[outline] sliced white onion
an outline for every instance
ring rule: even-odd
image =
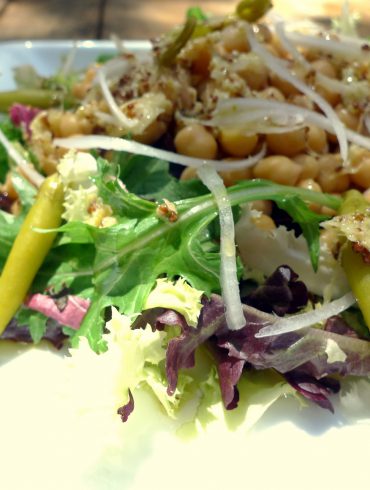
[[[33,165],[29,162],[16,150],[12,144],[7,138],[0,128],[0,142],[5,148],[9,156],[16,164],[28,180],[37,187],[40,187],[43,182],[45,178],[34,169]]]
[[[315,125],[331,133],[336,134],[330,120],[321,114],[299,106],[285,102],[280,102],[271,100],[254,98],[233,98],[220,101],[214,113],[214,117],[206,122],[208,126],[231,126],[231,127],[247,125],[259,115],[263,120],[267,127],[269,117],[280,117],[282,114],[286,116],[291,115],[291,121],[297,123],[303,123]],[[362,135],[354,131],[345,128],[346,137],[349,141],[362,147],[370,150],[370,138]],[[275,124],[280,119],[274,119]]]
[[[66,57],[63,65],[61,69],[60,70],[60,75],[64,76],[64,77],[68,75],[71,71],[74,62],[76,57],[77,51],[77,45],[76,41],[74,41],[72,47],[68,53]]]
[[[282,334],[299,330],[315,324],[324,321],[330,317],[341,313],[354,304],[356,300],[352,292],[348,292],[342,297],[311,311],[284,318],[279,318],[272,324],[261,329],[255,336],[256,338],[260,338]]]
[[[256,154],[246,159],[223,162],[219,160],[208,160],[189,157],[172,152],[155,148],[135,141],[114,137],[95,135],[89,135],[87,136],[79,136],[67,138],[58,138],[54,139],[54,145],[72,149],[98,149],[118,151],[124,151],[135,154],[156,158],[186,166],[189,166],[198,168],[207,163],[211,165],[217,170],[234,170],[247,168],[254,165],[265,156],[266,152],[265,146]]]
[[[275,31],[283,48],[292,55],[293,59],[303,66],[307,71],[311,70],[311,65],[286,36],[285,25],[284,21],[280,20],[274,25]]]
[[[328,102],[316,92],[303,82],[291,73],[281,64],[279,59],[269,53],[257,40],[250,25],[246,25],[246,31],[249,44],[254,52],[259,55],[269,69],[276,73],[281,78],[289,82],[296,88],[309,97],[324,113],[330,121],[337,137],[343,162],[346,164],[348,159],[348,144],[344,125]]]
[[[112,114],[117,120],[121,127],[129,129],[133,128],[137,124],[137,120],[128,118],[121,110],[117,104],[109,88],[104,71],[100,69],[97,73],[97,77],[100,85],[103,96]]]
[[[116,49],[117,49],[118,53],[122,54],[126,53],[126,51],[123,40],[117,35],[115,34],[111,34],[110,38],[115,45]]]
[[[115,80],[120,79],[123,75],[129,71],[131,63],[126,59],[122,57],[116,57],[107,61],[107,62],[100,66],[98,71],[103,73],[107,79],[111,80]],[[94,81],[94,84],[98,84],[99,81],[97,76]]]
[[[202,182],[212,193],[214,197],[219,211],[220,229],[221,277],[221,287],[222,295],[225,305],[225,313],[227,324],[230,330],[238,330],[244,327],[246,322],[240,297],[237,275],[235,236],[234,223],[231,205],[228,196],[224,183],[216,171],[213,166],[205,164],[200,167],[197,172]]]
[[[331,78],[317,72],[316,77],[317,82],[323,87],[333,91],[337,93],[342,94],[342,96],[348,96],[357,97],[359,101],[363,101],[370,93],[370,85],[367,81],[363,80],[359,81],[353,81],[349,83]]]
[[[369,60],[370,56],[368,50],[362,48],[368,43],[364,40],[360,41],[353,39],[346,39],[342,36],[338,41],[324,37],[307,35],[295,32],[287,32],[287,37],[296,44],[309,48],[317,49],[321,51],[341,58],[348,61],[352,61]]]
[[[370,86],[368,82],[364,80],[362,81],[355,81],[348,83],[327,76],[316,71],[316,81],[323,87],[345,96],[349,96],[356,97],[360,100],[365,98],[370,92]],[[308,72],[312,70],[312,66],[298,50],[292,42],[288,38],[285,31],[285,24],[282,20],[275,24],[275,31],[284,49],[290,53],[295,61],[305,68]]]
[[[189,124],[196,123],[219,128],[226,127],[235,127],[242,123],[242,130],[245,135],[281,133],[284,133],[300,129],[305,126],[305,120],[299,113],[283,113],[273,110],[268,114],[265,109],[248,109],[248,112],[238,114],[231,109],[224,110],[220,103],[214,112],[214,117],[205,121],[194,118],[181,117],[182,121]]]
[[[117,122],[116,118],[110,114],[100,111],[95,111],[95,115],[98,120],[99,120],[104,124],[109,124],[113,126],[117,126],[118,123]]]

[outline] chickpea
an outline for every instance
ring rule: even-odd
[[[356,166],[360,164],[364,159],[369,157],[370,156],[370,152],[364,148],[361,147],[356,145],[352,144],[349,149],[349,158],[352,166]]]
[[[254,210],[258,211],[266,215],[270,215],[272,212],[272,202],[268,200],[256,200],[251,203],[251,209]]]
[[[63,113],[60,119],[60,123],[59,130],[61,136],[63,137],[67,137],[76,134],[78,134],[80,131],[79,123],[77,118],[75,114],[70,112],[66,112],[64,113]]]
[[[300,129],[280,134],[279,133],[275,134],[274,133],[266,135],[266,139],[267,145],[270,151],[274,153],[283,155],[291,157],[298,154],[303,151],[306,147],[306,131],[305,127]]]
[[[166,131],[168,127],[167,122],[158,118],[148,125],[141,134],[136,134],[134,137],[135,140],[145,144],[151,144],[158,140]]]
[[[296,94],[298,95],[293,95],[290,100],[291,103],[300,107],[306,108],[307,109],[312,111],[316,110],[313,102],[308,96],[301,94]]]
[[[104,99],[101,99],[98,104],[98,105],[97,109],[101,111],[102,112],[110,113],[110,109],[107,103]]]
[[[337,105],[340,101],[341,97],[340,93],[333,91],[333,90],[323,86],[318,80],[315,80],[314,85],[315,91],[325,99],[329,104],[333,106]]]
[[[192,73],[201,77],[202,78],[206,78],[209,73],[209,66],[212,56],[211,51],[211,47],[207,38],[198,38],[193,44],[193,48],[188,57],[191,59],[191,69]]]
[[[236,128],[220,128],[219,141],[223,150],[228,154],[234,157],[239,157],[241,158],[251,154],[255,148],[258,142],[258,135],[247,135],[243,133],[240,129]]]
[[[178,153],[192,157],[207,159],[216,159],[218,149],[216,140],[210,132],[203,126],[199,124],[192,124],[187,126],[186,126],[177,133],[174,142],[176,149]]]
[[[315,126],[310,125],[308,128],[306,139],[307,137],[307,144],[308,148],[316,153],[322,153],[326,152],[328,148],[327,137],[327,133],[322,128]]]
[[[73,87],[72,88],[72,92],[75,97],[82,99],[85,97],[92,84],[96,74],[96,67],[94,66],[92,67],[91,67],[86,71],[84,79],[80,82],[75,83]]]
[[[319,73],[329,78],[336,78],[337,76],[336,70],[332,63],[329,60],[321,58],[316,60],[311,63],[311,66],[314,71]]]
[[[300,154],[296,156],[292,159],[302,167],[300,178],[303,179],[316,179],[319,173],[319,164],[318,159],[310,155],[304,154]]]
[[[281,78],[275,73],[270,73],[270,78],[271,84],[277,88],[287,97],[296,95],[301,92],[289,82]],[[299,65],[293,67],[292,73],[299,79],[304,80],[305,76],[305,69]]]
[[[280,184],[293,186],[296,184],[300,177],[302,170],[301,166],[292,160],[282,155],[277,155],[264,158],[259,161],[253,169],[253,174],[255,178],[268,179]]]
[[[180,180],[189,180],[197,178],[197,168],[188,166],[182,172],[180,178]]]
[[[266,44],[265,47],[268,52],[274,56],[278,58],[281,56],[278,49],[272,44],[270,43],[271,44]]]
[[[312,179],[308,178],[309,179],[303,179],[298,182],[297,185],[299,187],[317,192],[322,192],[322,190],[319,184]]]
[[[304,179],[299,181],[297,185],[298,187],[310,190],[317,192],[322,192],[322,190],[319,184],[312,179],[308,178],[309,179]],[[320,212],[321,206],[320,204],[315,203],[311,203],[310,202],[309,207],[312,211],[319,212]]]
[[[93,126],[92,122],[88,119],[84,117],[82,118],[80,118],[79,123],[80,133],[84,134],[88,134],[92,133],[93,127]]]
[[[247,37],[244,31],[241,27],[237,26],[230,25],[224,29],[221,33],[221,40],[223,48],[228,52],[234,52],[232,51],[243,52],[247,52],[251,49],[247,40]]]
[[[341,158],[339,154],[328,154],[319,157],[319,166],[320,170],[318,175],[317,180],[321,187],[323,192],[334,193],[336,192],[341,193],[345,191],[349,188],[350,183],[350,179],[349,175],[343,172],[341,164]]]
[[[226,187],[232,186],[233,185],[239,181],[244,180],[250,179],[252,174],[251,168],[247,168],[245,169],[233,170],[229,170],[219,171],[219,174],[223,181]]]
[[[350,178],[353,183],[361,188],[370,188],[370,152],[369,154],[363,158],[356,166],[353,173],[350,174]]]
[[[271,100],[279,101],[280,102],[284,102],[285,98],[283,94],[280,90],[275,87],[270,86],[263,90],[258,93],[258,96],[264,99]]]
[[[258,228],[265,231],[271,231],[275,229],[276,227],[275,223],[271,217],[267,215],[263,214],[251,218],[252,221],[255,225]]]
[[[6,176],[5,182],[3,186],[2,191],[7,193],[10,200],[14,201],[18,199],[18,194],[13,184],[12,179],[12,175],[9,171]]]
[[[363,193],[364,198],[370,203],[370,188],[366,189]]]
[[[288,53],[282,45],[280,39],[276,34],[272,34],[272,36],[271,43],[267,46],[266,47],[270,48],[275,52],[271,53],[278,57],[286,58]]]
[[[248,53],[240,56],[239,61],[239,65],[237,69],[237,72],[240,77],[244,79],[250,89],[255,90],[260,90],[265,88],[268,84],[268,69],[260,58],[254,53]]]
[[[335,112],[336,112],[340,120],[344,123],[346,127],[355,131],[357,131],[359,124],[359,115],[354,112],[352,112],[345,107],[341,104],[338,104],[335,108]]]
[[[47,121],[53,134],[57,136],[61,135],[60,134],[60,123],[62,115],[62,111],[55,109],[50,109],[47,114]]]
[[[271,85],[275,87],[281,91],[286,97],[299,94],[299,91],[289,82],[281,78],[277,75],[275,73],[271,73],[270,76],[270,81]]]

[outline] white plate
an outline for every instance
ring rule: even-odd
[[[77,45],[77,55],[73,64],[73,68],[78,70],[85,67],[96,59],[99,54],[112,53],[116,51],[115,45],[110,41],[96,41],[92,40],[78,41],[40,41],[10,42],[0,42],[0,90],[7,90],[15,88],[13,77],[13,68],[20,65],[29,64],[37,68],[40,75],[49,76],[55,73],[61,67],[63,57]],[[140,53],[146,53],[150,46],[150,43],[146,41],[126,41],[124,44],[127,49]]]
[[[185,443],[174,434],[174,425],[162,414],[153,400],[144,395],[136,401],[136,408],[128,424],[114,432],[111,425],[95,425],[95,419],[86,414],[77,418],[72,415],[74,409],[68,404],[64,381],[66,367],[62,355],[46,347],[32,348],[4,343],[0,345],[0,488],[6,490],[66,490],[131,490],[162,489],[225,490],[229,489],[268,490],[344,489],[359,490],[370,489],[368,463],[370,451],[370,389],[367,381],[359,385],[365,405],[359,406],[354,418],[348,419],[348,414],[336,399],[336,415],[312,405],[302,411],[294,399],[283,399],[271,407],[250,433],[239,430],[230,431],[221,423],[213,425],[205,435]],[[25,63],[33,64],[41,74],[50,75],[60,66],[60,57],[73,46],[69,41],[39,42],[4,43],[0,45],[1,90],[12,88],[12,67]],[[75,67],[80,67],[95,59],[96,55],[113,49],[112,43],[91,41],[79,42]],[[128,47],[141,51],[147,49],[148,43],[127,43]]]

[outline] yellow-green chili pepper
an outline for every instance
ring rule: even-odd
[[[236,13],[238,17],[249,22],[255,22],[261,18],[272,6],[271,0],[243,0],[237,5],[236,9]]]
[[[360,253],[356,253],[353,249],[351,241],[347,241],[343,247],[341,253],[341,261],[349,283],[354,295],[358,301],[358,305],[363,315],[368,328],[370,329],[370,264],[365,263]],[[357,212],[363,212],[369,208],[369,204],[362,195],[362,194],[354,189],[346,193],[343,203],[339,211],[342,214],[351,214]]]
[[[197,21],[195,17],[189,17],[184,25],[182,29],[171,43],[159,56],[159,64],[165,66],[170,66],[173,62],[178,54],[192,36],[195,29],[197,25]]]
[[[33,280],[52,245],[57,232],[41,233],[35,229],[52,229],[60,226],[63,209],[63,186],[59,176],[55,174],[46,179],[41,186],[35,202],[25,219],[9,254],[0,278],[0,334],[1,334],[22,303],[31,285]]]

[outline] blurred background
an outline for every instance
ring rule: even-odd
[[[21,39],[97,39],[108,38],[114,33],[125,39],[146,39],[157,36],[175,24],[181,23],[188,7],[198,5],[202,7],[204,11],[217,15],[227,14],[233,11],[237,2],[232,0],[77,0],[0,0],[0,40]],[[287,0],[272,0],[276,11],[285,17],[306,18],[310,16],[323,21],[340,15],[342,0],[311,0],[307,1]],[[351,0],[350,5],[352,10],[358,14],[361,19],[361,33],[370,35],[370,0]]]

